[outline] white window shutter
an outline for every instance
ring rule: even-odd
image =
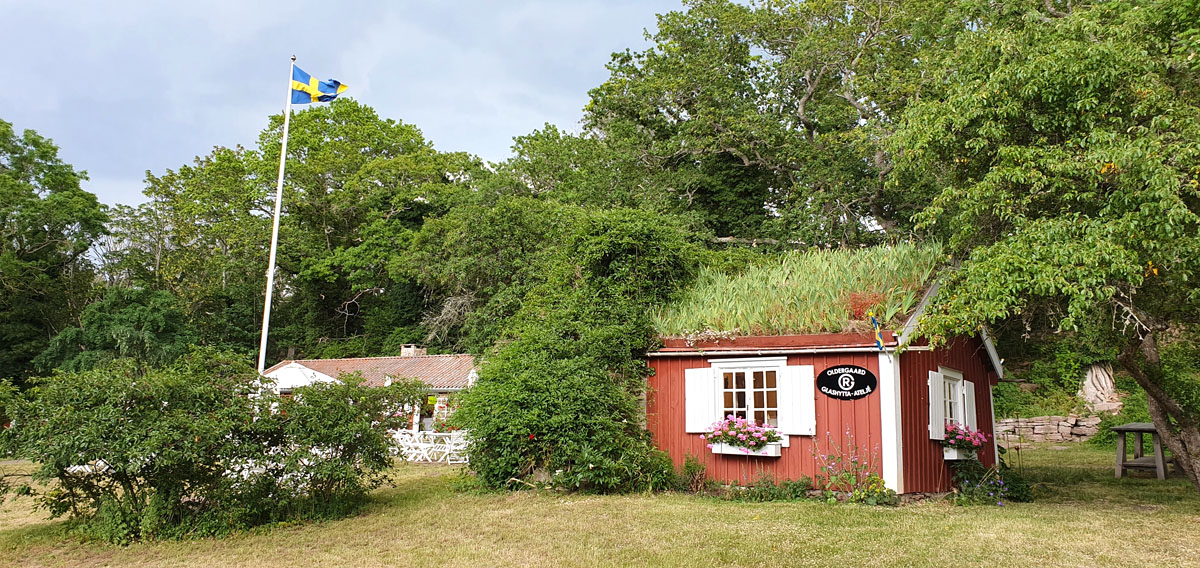
[[[712,425],[717,419],[720,411],[717,407],[717,391],[713,369],[708,367],[685,369],[684,376],[685,432],[691,433],[701,433],[709,431]]]
[[[815,371],[813,366],[809,365],[799,366],[800,404],[801,414],[799,435],[816,435],[815,401]]]
[[[802,435],[815,435],[816,428],[815,411],[815,380],[814,367],[810,365],[787,366],[782,369],[782,374],[777,385],[778,390],[779,412],[778,431],[783,434]]]
[[[928,371],[929,412],[929,429],[930,439],[937,440],[943,440],[945,435],[945,415],[944,387],[942,375],[936,371]]]
[[[974,429],[978,429],[975,402],[975,387],[972,382],[964,380],[962,383],[964,392],[964,416],[967,425]]]

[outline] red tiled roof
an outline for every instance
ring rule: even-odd
[[[343,374],[360,372],[364,379],[363,386],[384,386],[387,378],[413,378],[423,381],[433,389],[461,389],[467,387],[470,374],[475,367],[474,358],[468,354],[447,354],[445,355],[431,355],[333,359],[285,360],[266,370],[264,374],[270,373],[290,363],[296,363],[315,371],[335,378]]]

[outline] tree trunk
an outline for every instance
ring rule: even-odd
[[[1200,492],[1200,417],[1189,412],[1164,389],[1163,372],[1159,356],[1159,351],[1154,331],[1149,331],[1141,341],[1127,346],[1118,358],[1120,363],[1147,393],[1149,411],[1154,425],[1164,444],[1174,455],[1177,465],[1185,473],[1196,489]]]
[[[1154,398],[1148,396],[1148,405],[1153,422],[1163,440],[1164,445],[1174,454],[1176,463],[1186,474],[1198,491],[1200,491],[1200,426],[1195,419],[1187,420],[1174,420],[1172,425],[1172,416],[1167,412],[1165,407]]]

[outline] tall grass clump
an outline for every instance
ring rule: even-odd
[[[893,246],[846,250],[816,250],[787,252],[770,261],[756,263],[736,272],[708,267],[701,269],[696,281],[677,301],[655,311],[653,318],[657,331],[664,335],[686,335],[707,331],[747,335],[771,335],[870,330],[869,313],[874,313],[882,326],[897,325],[915,309],[942,256],[940,245],[897,244]]]

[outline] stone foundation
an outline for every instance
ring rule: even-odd
[[[1085,441],[1097,433],[1101,418],[1094,416],[1083,417],[1075,415],[1067,416],[1044,416],[1027,418],[998,420],[995,430],[998,441],[1029,442],[1076,442]]]

